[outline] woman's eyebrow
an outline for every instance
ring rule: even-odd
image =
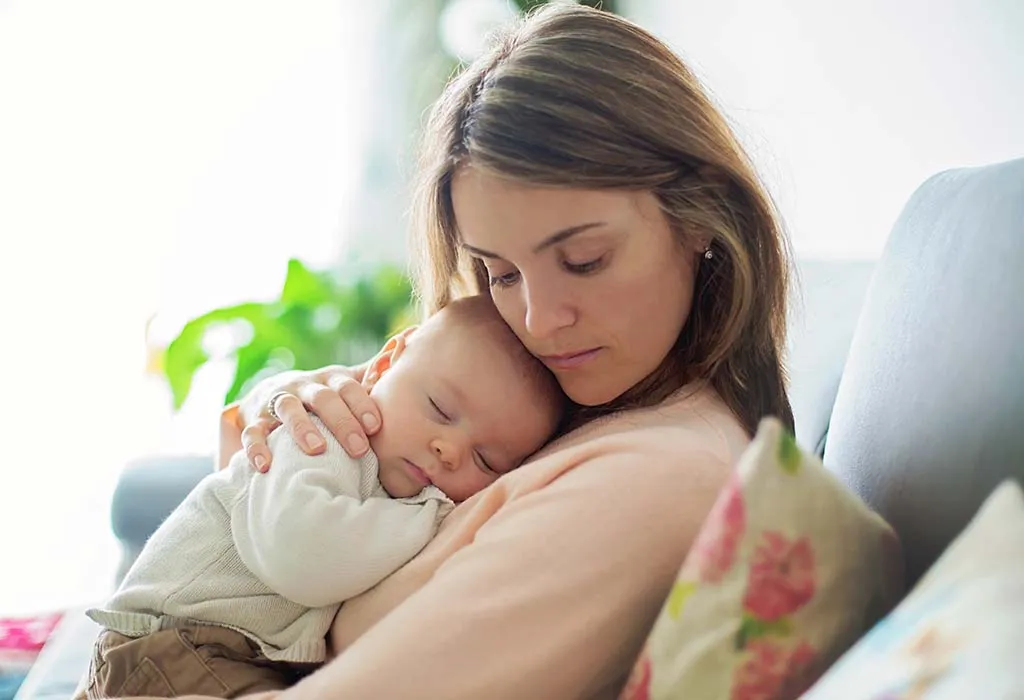
[[[588,230],[606,225],[604,221],[597,221],[577,225],[563,229],[550,236],[533,248],[533,253],[540,253],[545,249],[562,242],[578,234]]]
[[[491,259],[501,259],[500,256],[494,253],[481,249],[475,247],[465,243],[460,243],[461,248],[472,255],[479,257]]]
[[[535,246],[532,252],[536,254],[552,246],[562,242],[582,232],[598,227],[605,226],[607,222],[599,221],[595,221],[581,224],[569,227],[556,232]],[[460,246],[468,252],[479,257],[494,259],[501,259],[501,255],[461,242]]]

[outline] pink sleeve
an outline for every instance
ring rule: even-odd
[[[690,452],[682,464],[678,452],[633,450],[596,456],[536,491],[514,497],[478,530],[474,541],[442,564],[432,579],[325,667],[285,693],[282,698],[313,700],[328,697],[422,698],[439,696],[451,700],[539,697],[576,698],[612,692],[622,684],[707,510],[728,473],[727,467],[707,454]]]

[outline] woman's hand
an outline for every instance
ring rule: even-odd
[[[266,442],[272,431],[282,426],[290,432],[302,450],[310,455],[322,453],[326,445],[324,438],[310,420],[307,411],[311,411],[320,418],[350,456],[361,457],[369,448],[367,436],[376,433],[382,424],[379,410],[361,383],[366,366],[353,368],[330,366],[316,371],[289,371],[268,378],[260,382],[238,405],[237,425],[241,430],[241,443],[251,466],[261,472],[267,471],[273,458]],[[270,400],[277,419],[271,412]]]

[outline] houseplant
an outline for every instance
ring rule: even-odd
[[[160,368],[170,386],[175,409],[180,409],[188,396],[195,373],[213,358],[205,343],[211,332],[228,328],[234,340],[228,354],[236,359],[235,377],[225,395],[225,403],[233,401],[263,376],[287,369],[312,369],[335,363],[350,364],[365,360],[380,347],[391,333],[414,322],[410,280],[398,268],[388,265],[358,269],[346,274],[310,270],[298,259],[287,262],[287,273],[278,299],[265,302],[251,301],[212,310],[188,321],[177,336],[164,348],[160,360]]]

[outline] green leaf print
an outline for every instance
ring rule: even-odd
[[[735,647],[739,651],[745,649],[748,642],[758,637],[769,636],[786,637],[792,633],[792,624],[786,616],[773,621],[764,621],[745,613],[737,635]]]
[[[781,436],[778,450],[778,454],[780,465],[785,472],[794,475],[798,473],[802,457],[801,452],[792,434],[784,430]]]
[[[673,587],[666,603],[667,611],[671,619],[675,620],[679,618],[685,603],[690,596],[697,590],[697,583],[692,581],[678,581]]]

